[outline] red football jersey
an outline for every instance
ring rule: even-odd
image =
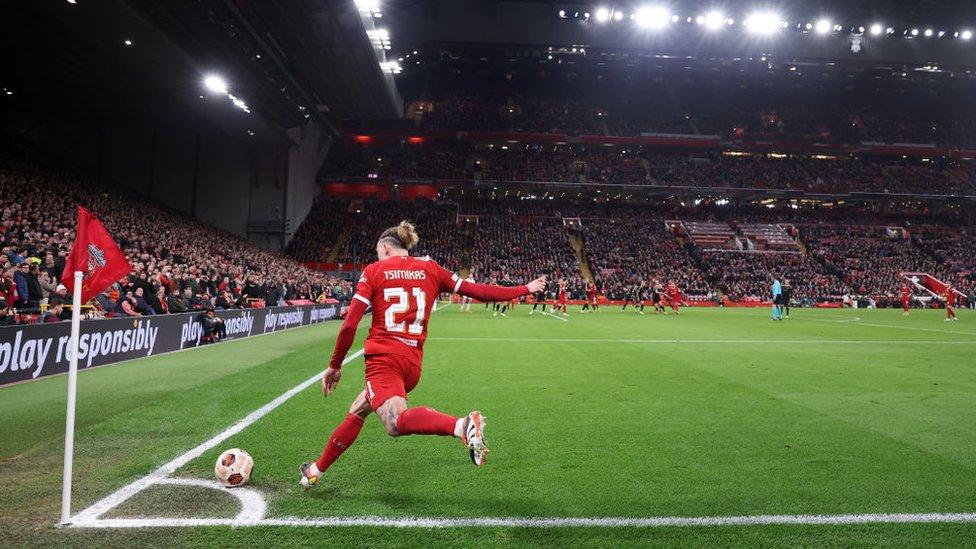
[[[908,287],[907,286],[903,286],[901,290],[901,297],[902,301],[908,301],[910,296],[910,291]]]
[[[950,290],[947,292],[946,301],[948,306],[955,306],[956,299],[956,295],[954,290]]]
[[[364,346],[365,354],[397,354],[420,357],[427,334],[428,321],[438,294],[442,292],[455,292],[462,282],[460,278],[428,258],[421,258],[406,256],[395,256],[366,266],[353,297],[373,307],[371,327]]]

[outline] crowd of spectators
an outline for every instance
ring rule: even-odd
[[[855,208],[803,209],[752,207],[681,207],[636,201],[554,198],[517,193],[475,191],[434,200],[349,201],[321,199],[317,212],[350,211],[349,241],[340,257],[360,264],[372,261],[376,235],[402,218],[416,221],[422,237],[418,254],[428,254],[453,271],[472,271],[479,280],[502,280],[506,275],[515,282],[524,282],[539,274],[568,278],[572,296],[581,297],[585,269],[595,277],[604,295],[619,299],[635,282],[674,281],[686,295],[706,296],[717,290],[732,300],[768,300],[772,274],[791,281],[795,297],[809,301],[846,295],[895,296],[902,284],[901,271],[923,271],[964,288],[973,286],[976,255],[971,245],[971,220],[946,217],[944,225],[916,225],[923,213],[878,211]],[[795,224],[805,252],[784,253],[725,251],[702,251],[683,235],[670,232],[664,219]],[[889,238],[885,225],[911,228],[895,233],[913,237]],[[582,267],[572,244],[576,238],[581,244],[586,268]],[[329,242],[339,241],[339,230],[328,237]]]
[[[770,290],[774,275],[782,281],[787,278],[792,285],[794,297],[803,300],[828,299],[849,293],[847,286],[823,266],[809,257],[799,253],[775,253],[707,251],[702,253],[702,268],[720,291],[733,301],[761,301],[770,299]]]
[[[976,174],[951,160],[943,159],[924,161],[845,156],[827,159],[796,155],[783,158],[766,155],[729,155],[720,151],[668,152],[637,146],[604,147],[530,144],[510,145],[452,143],[442,147],[440,142],[418,145],[402,144],[368,147],[353,143],[335,146],[322,172],[326,178],[364,181],[369,179],[390,180],[432,179],[523,182],[556,182],[726,188],[786,189],[817,193],[865,192],[933,194],[976,194]]]
[[[506,275],[516,284],[524,284],[543,274],[552,279],[566,278],[572,295],[582,295],[583,281],[579,262],[570,243],[570,231],[558,217],[499,216],[481,216],[478,222],[476,235],[473,240],[471,267],[475,276],[481,281],[502,280]]]
[[[583,224],[590,267],[606,295],[619,299],[623,298],[628,288],[641,282],[649,284],[656,280],[663,284],[673,281],[688,295],[706,295],[711,291],[710,286],[698,268],[694,258],[697,252],[691,244],[684,244],[666,229],[663,218],[625,217],[619,218],[598,218],[586,220]]]
[[[811,248],[815,256],[841,272],[844,281],[856,295],[890,298],[897,296],[904,283],[903,272],[926,272],[941,280],[951,282],[961,289],[971,288],[974,253],[964,238],[965,231],[930,227],[914,229],[910,233],[897,229],[892,231],[882,226],[842,225],[820,225],[801,228],[805,241]],[[937,256],[909,238],[911,233],[927,236],[930,241],[929,250],[942,255]]]
[[[812,82],[799,87],[794,79],[803,69],[795,70],[782,77],[761,77],[748,73],[721,76],[688,74],[665,76],[616,75],[597,69],[577,67],[563,71],[508,71],[480,66],[474,70],[444,65],[431,67],[431,75],[415,88],[405,81],[404,94],[415,97],[407,103],[405,122],[426,130],[491,131],[626,136],[650,133],[719,135],[724,138],[805,137],[822,142],[847,143],[872,142],[903,143],[926,143],[957,147],[974,147],[974,104],[950,85],[934,84],[926,80],[908,81],[868,79],[841,83]]]
[[[0,164],[0,298],[8,308],[27,314],[71,301],[61,279],[66,258],[74,240],[78,204],[84,205],[96,214],[119,245],[134,270],[91,302],[89,316],[136,316],[218,308],[235,308],[261,302],[270,305],[297,299],[317,300],[339,284],[280,254],[268,252],[220,229],[208,226],[120,190],[101,186],[98,182],[37,164],[27,153],[5,151]]]

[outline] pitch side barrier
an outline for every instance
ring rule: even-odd
[[[201,344],[203,329],[200,319],[203,313],[192,313],[82,321],[79,342],[79,369],[83,369],[195,347]],[[0,386],[67,372],[69,360],[70,321],[0,328]],[[244,338],[322,322],[338,318],[340,310],[340,304],[317,304],[308,305],[217,311],[216,315],[224,320],[228,340]]]

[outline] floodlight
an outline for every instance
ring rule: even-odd
[[[599,7],[595,12],[595,16],[597,21],[603,23],[609,21],[611,14],[609,9],[605,7]]]
[[[670,14],[666,8],[657,6],[655,7],[645,7],[638,10],[635,15],[635,20],[639,26],[648,28],[659,29],[665,27],[670,20]]]
[[[725,16],[722,12],[716,11],[712,11],[705,15],[704,21],[706,28],[710,30],[716,30],[722,27],[725,21]]]
[[[832,22],[828,19],[821,19],[816,22],[815,26],[815,30],[817,34],[826,34],[830,32],[832,28]]]
[[[206,88],[216,93],[226,94],[228,90],[227,82],[220,76],[215,74],[205,76],[203,83]]]
[[[881,34],[883,32],[883,28],[881,24],[876,23],[871,25],[870,30],[871,35],[877,36]]]
[[[744,24],[750,32],[755,34],[768,35],[775,33],[781,28],[781,19],[779,15],[773,12],[755,12],[746,18]]]

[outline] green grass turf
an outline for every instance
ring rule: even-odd
[[[454,306],[433,316],[422,381],[409,401],[458,415],[476,406],[488,416],[491,458],[484,469],[473,468],[457,441],[436,437],[388,438],[375,418],[369,419],[359,439],[312,492],[297,487],[295,469],[300,461],[313,458],[362,385],[362,359],[350,363],[337,393],[325,400],[314,386],[177,473],[206,479],[221,448],[241,446],[256,458],[252,486],[266,495],[269,516],[522,516],[569,517],[976,511],[976,358],[976,316],[963,310],[960,323],[943,323],[940,311],[917,311],[905,319],[898,311],[794,310],[792,320],[773,324],[764,309],[691,309],[680,317],[635,316],[610,307],[595,315],[572,314],[567,322],[528,314],[524,305],[507,318],[491,318],[480,306],[464,316]],[[526,530],[510,529],[387,530],[375,528],[196,528],[131,531],[57,529],[66,379],[62,376],[0,390],[0,537],[5,545],[352,545],[744,545],[832,546],[917,545],[963,546],[976,544],[976,524]],[[76,512],[210,437],[324,367],[338,323],[332,323],[82,372],[79,381],[75,508]],[[215,491],[211,503],[198,490],[160,487],[130,500],[113,516],[172,516],[175,507],[194,517],[234,503]]]

